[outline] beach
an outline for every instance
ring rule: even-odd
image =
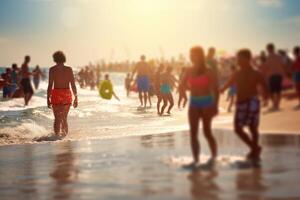
[[[299,199],[300,195],[299,188],[299,159],[294,159],[300,155],[300,137],[296,135],[263,135],[261,140],[264,148],[262,159],[262,165],[259,169],[243,161],[243,157],[246,150],[243,144],[230,132],[219,132],[215,134],[221,149],[216,168],[204,168],[200,170],[187,170],[181,166],[191,161],[189,145],[189,138],[187,132],[177,132],[168,134],[137,136],[133,136],[125,138],[100,140],[72,141],[64,141],[52,143],[36,144],[26,144],[0,147],[1,160],[0,177],[0,187],[1,199],[127,199],[249,199],[253,200],[264,199]],[[201,142],[203,149],[201,157],[202,162],[207,161],[208,151],[207,146],[201,136]]]
[[[171,116],[158,117],[154,108],[145,110],[137,110],[133,103],[137,101],[136,94],[126,100],[121,80],[122,74],[113,74],[112,77],[116,85],[116,90],[122,98],[121,102],[100,100],[96,91],[80,90],[80,105],[78,109],[70,111],[70,134],[61,141],[45,141],[38,142],[34,139],[46,136],[52,132],[52,118],[51,111],[45,106],[45,82],[32,101],[33,106],[26,108],[22,107],[22,99],[3,102],[1,106],[1,140],[0,153],[1,157],[0,166],[0,189],[1,199],[65,199],[203,199],[299,199],[298,181],[300,163],[297,157],[300,153],[299,148],[300,142],[298,118],[299,112],[292,110],[293,102],[284,99],[282,111],[277,113],[267,113],[264,108],[262,112],[261,130],[262,134],[261,143],[264,148],[260,167],[254,166],[244,161],[244,157],[248,150],[239,140],[232,131],[232,113],[227,113],[225,108],[227,103],[222,97],[220,109],[220,114],[215,120],[213,126],[219,147],[219,155],[216,167],[212,169],[204,165],[198,170],[185,170],[182,166],[192,161],[190,150],[188,127],[186,115],[188,111],[175,109]],[[207,144],[200,133],[201,148],[201,162],[205,164],[209,155]]]

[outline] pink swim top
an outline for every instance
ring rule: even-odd
[[[188,82],[190,88],[193,89],[193,88],[198,89],[204,89],[209,87],[210,83],[210,77],[207,75],[201,75],[199,76],[193,77],[189,77]]]

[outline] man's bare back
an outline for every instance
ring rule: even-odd
[[[139,62],[138,62],[136,66],[136,70],[134,71],[136,71],[138,76],[148,76],[150,74],[149,67],[147,63],[148,62],[141,61]]]

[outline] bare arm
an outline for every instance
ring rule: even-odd
[[[72,90],[72,91],[75,97],[77,97],[77,90],[74,77],[73,71],[71,68],[70,73],[71,73],[70,76],[71,80],[70,78],[70,82]]]
[[[235,74],[233,74],[229,79],[223,86],[222,88],[221,86],[220,92],[222,93],[226,92],[224,91],[227,90],[230,86],[234,84],[235,80]]]
[[[74,70],[70,69],[70,78],[71,78],[70,82],[73,94],[75,97],[73,104],[73,105],[75,109],[78,105],[77,90],[74,77],[73,71]]]
[[[218,78],[216,74],[216,73],[211,72],[211,76],[213,81],[213,85],[212,87],[214,94],[214,95],[216,99],[216,105],[218,108],[219,100],[219,93],[220,93],[219,89]]]
[[[269,98],[268,90],[268,86],[264,78],[261,74],[258,73],[258,84],[262,87],[263,93],[263,97],[265,101]]]
[[[51,94],[51,93],[53,86],[53,81],[54,83],[53,78],[52,71],[50,68],[49,73],[49,79],[48,83],[47,96],[47,102],[49,109],[51,106],[50,98]]]
[[[131,76],[130,80],[134,80],[133,79],[137,71],[138,65],[138,63],[134,68],[134,69]]]

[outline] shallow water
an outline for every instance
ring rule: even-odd
[[[231,132],[219,132],[215,134],[218,142],[220,155],[217,164],[214,168],[209,168],[195,171],[182,168],[182,166],[191,160],[189,146],[189,136],[184,131],[170,134],[152,135],[103,140],[69,141],[31,145],[16,145],[0,147],[0,195],[2,200],[11,199],[139,199],[232,199],[247,199],[251,200],[266,199],[300,199],[300,192],[299,188],[300,180],[300,136],[293,136],[263,135],[261,140],[264,147],[261,166],[258,168],[243,162],[243,157],[247,150]],[[201,142],[203,147],[202,156],[202,162],[206,161],[208,157],[207,145],[201,136]]]
[[[186,110],[180,110],[174,107],[172,116],[166,117],[158,117],[156,113],[155,104],[152,109],[142,110],[138,110],[139,101],[136,93],[132,93],[130,98],[127,99],[123,85],[125,74],[112,73],[111,76],[112,81],[114,84],[117,95],[122,99],[119,103],[117,100],[108,101],[101,99],[96,90],[92,91],[88,89],[78,89],[79,101],[79,107],[76,109],[71,109],[69,116],[69,136],[64,140],[81,140],[95,138],[99,139],[110,138],[117,138],[126,136],[152,134],[164,133],[169,132],[187,130],[188,126],[186,116]],[[16,99],[0,102],[0,144],[12,144],[33,143],[34,139],[54,133],[52,131],[53,116],[52,111],[46,107],[46,93],[47,83],[42,81],[40,89],[36,91],[34,96],[28,107],[24,108],[23,103],[23,99]],[[229,123],[232,118],[220,118],[215,123]],[[157,102],[155,97],[152,98],[153,103]]]

